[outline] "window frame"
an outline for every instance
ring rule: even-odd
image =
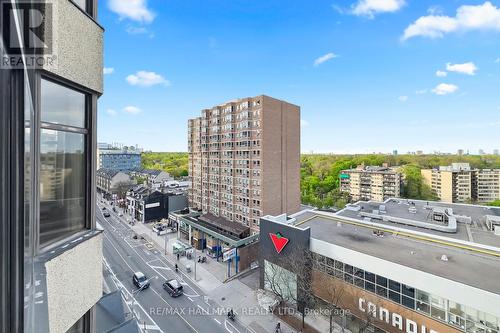
[[[95,208],[93,204],[95,201],[95,191],[96,155],[96,147],[97,141],[96,137],[97,103],[98,94],[90,89],[46,71],[37,71],[34,80],[36,86],[33,97],[35,109],[35,116],[33,130],[34,139],[33,146],[34,154],[33,158],[37,161],[38,165],[34,181],[39,185],[41,130],[46,129],[82,134],[84,135],[84,165],[85,173],[84,198],[85,202],[84,207],[84,225],[82,230],[70,235],[51,241],[46,244],[40,244],[40,199],[39,186],[36,187],[36,199],[34,203],[37,207],[36,211],[35,226],[35,238],[34,240],[35,254],[45,253],[69,239],[78,237],[95,228]],[[85,94],[84,119],[84,128],[77,127],[66,125],[49,123],[41,121],[41,83],[43,79],[66,88]]]

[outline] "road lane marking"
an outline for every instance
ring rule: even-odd
[[[228,332],[233,333],[238,332],[236,333],[241,333],[238,329],[227,320],[225,320],[225,327]],[[228,323],[230,327],[236,331],[232,331],[232,330],[228,328]]]
[[[142,306],[135,298],[132,293],[128,290],[118,278],[115,273],[111,268],[106,259],[103,256],[103,260],[105,265],[108,270],[112,275],[113,279],[113,282],[118,286],[121,291],[123,296],[123,291],[126,291],[129,295],[134,301],[133,303],[134,305],[138,305],[140,309],[141,309],[151,322],[155,324],[155,330],[157,330],[161,332],[161,333],[165,333],[163,331],[153,319],[146,311]],[[135,314],[138,319],[140,319],[140,318],[137,312],[136,314],[136,310],[130,307],[131,311]],[[127,297],[125,297],[125,300],[127,304]]]
[[[171,269],[167,267],[159,266],[154,266],[150,265],[151,268],[161,269],[171,271]]]
[[[111,244],[115,250],[122,259],[131,270],[134,271],[132,268],[123,257],[119,252],[110,239],[105,234],[105,236]],[[172,309],[175,309],[154,289],[152,285],[149,289],[159,296],[159,298]],[[199,333],[184,317],[177,313],[175,314],[184,321],[189,327],[192,330],[196,333]],[[132,295],[131,297],[135,299],[135,304],[139,305],[139,306],[152,321],[156,324],[152,319],[147,313],[139,302]],[[130,292],[123,285],[119,280],[118,281],[125,289],[129,294]],[[111,268],[110,270],[115,277],[117,276],[112,272]],[[136,250],[132,250],[136,252],[139,257],[140,257]]]
[[[223,325],[222,324],[218,319],[214,318],[213,318],[219,325]]]
[[[201,306],[198,304],[197,303],[197,307],[202,310],[202,312],[207,314],[208,316],[209,314],[209,312]]]

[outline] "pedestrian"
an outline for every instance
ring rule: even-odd
[[[276,326],[275,333],[281,333],[281,326],[279,321]]]
[[[178,252],[177,254],[177,260],[181,259],[180,258],[180,256]]]

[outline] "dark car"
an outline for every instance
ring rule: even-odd
[[[110,217],[110,213],[109,212],[105,212],[104,211],[103,216],[107,218],[108,217]]]
[[[141,272],[135,272],[133,276],[133,283],[137,288],[141,289],[145,289],[149,287],[150,285],[150,283],[146,276]]]
[[[183,287],[180,283],[180,282],[175,279],[171,279],[163,283],[163,288],[168,292],[171,297],[177,297],[183,294]]]

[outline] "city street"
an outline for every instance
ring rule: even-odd
[[[104,230],[103,256],[105,269],[114,282],[122,292],[127,303],[137,318],[142,330],[146,332],[173,332],[177,333],[188,332],[202,333],[207,332],[256,333],[252,330],[247,329],[238,323],[227,319],[226,314],[227,309],[221,307],[206,296],[202,292],[189,277],[182,272],[175,272],[174,265],[175,263],[164,257],[162,253],[140,238],[134,239],[135,232],[124,222],[118,221],[119,217],[112,213],[110,217],[104,218],[101,207],[98,207],[97,220]],[[176,278],[183,286],[185,294],[173,299],[162,287],[163,282],[170,278]],[[141,271],[150,279],[151,287],[139,292],[132,282],[132,274],[137,271]]]

